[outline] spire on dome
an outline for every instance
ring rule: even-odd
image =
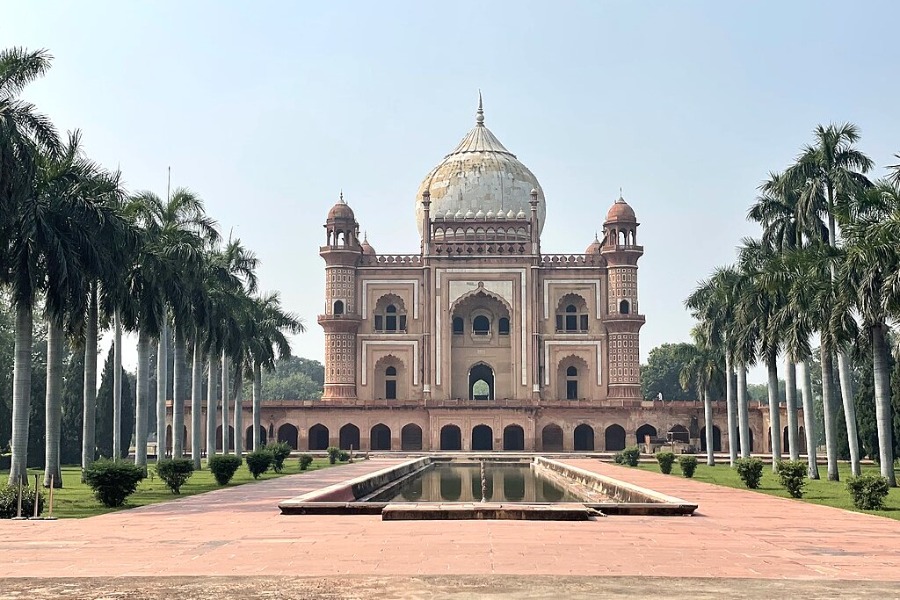
[[[476,123],[479,127],[484,125],[484,116],[482,94],[480,89],[479,91],[479,100],[476,119]]]
[[[342,188],[341,188],[339,196],[339,203],[342,204],[346,204],[345,200],[344,200]]]

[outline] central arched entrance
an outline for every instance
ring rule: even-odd
[[[542,448],[544,451],[555,452],[563,452],[563,432],[560,426],[555,424],[549,424],[542,429]]]
[[[524,451],[524,431],[522,427],[518,425],[508,425],[503,432],[503,450],[510,451]]]
[[[293,425],[289,423],[285,423],[279,427],[277,438],[278,442],[285,442],[290,446],[292,450],[298,450],[298,429]]]
[[[494,373],[492,368],[488,365],[484,363],[478,363],[471,368],[469,372],[469,381],[468,385],[469,391],[469,398],[473,400],[494,400]]]
[[[329,432],[328,428],[321,424],[311,426],[308,432],[308,450],[326,450],[329,444]]]
[[[461,450],[461,432],[459,427],[455,425],[445,425],[440,432],[440,450]]]
[[[358,427],[353,424],[345,424],[339,431],[339,447],[343,450],[359,450],[360,446],[360,432]]]
[[[594,432],[593,428],[586,424],[579,424],[574,431],[574,451],[591,451],[595,450]]]
[[[472,431],[472,451],[493,451],[493,436],[492,429],[486,425],[476,425]]]
[[[406,424],[401,430],[401,450],[408,451],[422,450],[422,428],[415,424]]]
[[[387,451],[391,450],[391,431],[385,424],[377,424],[371,428],[370,435],[370,449],[374,451]]]

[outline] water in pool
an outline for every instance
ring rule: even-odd
[[[392,487],[369,499],[378,502],[477,502],[482,500],[481,467],[479,463],[452,463],[439,463],[396,486]],[[535,503],[558,502],[580,502],[585,500],[565,489],[555,481],[537,472],[528,464],[485,461],[485,500],[491,502],[514,502]]]

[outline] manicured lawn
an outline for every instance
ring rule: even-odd
[[[826,479],[827,474],[825,465],[819,465],[820,480],[807,480],[807,484],[804,488],[804,497],[800,501],[830,506],[900,520],[900,488],[892,488],[886,498],[884,510],[874,511],[863,511],[855,508],[846,487],[846,481],[851,475],[849,465],[841,462],[839,469],[841,481],[833,482]],[[734,488],[747,489],[735,470],[729,467],[727,462],[710,467],[705,464],[705,457],[697,456],[700,462],[694,475],[695,480]],[[786,490],[781,486],[777,477],[772,471],[770,465],[765,465],[760,487],[753,491],[786,498],[791,498]],[[638,468],[659,473],[658,463],[641,463]],[[879,474],[879,467],[872,465],[862,465],[863,473]],[[681,477],[681,473],[676,460],[670,476]]]
[[[77,518],[88,517],[171,500],[222,488],[216,483],[204,460],[202,470],[196,471],[182,488],[180,495],[174,495],[155,474],[151,463],[149,470],[151,474],[140,483],[135,493],[130,496],[123,507],[115,508],[106,508],[94,497],[93,492],[87,485],[82,483],[80,466],[66,466],[62,467],[63,488],[54,490],[53,516],[61,518]],[[286,461],[284,470],[280,474],[270,471],[260,476],[258,480],[254,480],[246,465],[242,464],[227,487],[232,487],[277,478],[286,475],[300,473],[297,456],[293,456]],[[316,458],[306,472],[312,471],[332,466],[326,458]],[[29,469],[29,483],[34,486],[34,474],[44,475],[42,470]],[[48,509],[48,490],[42,488],[45,500],[44,516]],[[8,471],[0,472],[0,480],[5,483],[8,476]]]

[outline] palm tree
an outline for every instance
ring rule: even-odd
[[[13,483],[26,478],[26,471],[31,385],[31,361],[33,310],[36,295],[41,285],[39,267],[42,260],[35,238],[29,236],[45,227],[44,215],[33,211],[36,200],[34,190],[41,153],[53,156],[59,152],[60,144],[53,124],[30,104],[19,99],[19,95],[26,86],[44,74],[50,67],[51,56],[45,51],[30,52],[20,48],[0,50],[0,239],[4,240],[0,258],[0,284],[11,289],[16,322],[13,397],[12,455],[9,482]]]
[[[799,212],[811,221],[827,216],[828,230],[828,243],[835,248],[837,244],[836,217],[838,213],[848,213],[850,204],[854,196],[872,184],[864,175],[875,166],[870,158],[854,147],[860,138],[857,126],[848,123],[837,125],[832,123],[826,127],[818,125],[814,132],[815,142],[802,150],[795,164],[788,169],[787,176],[795,187],[801,190]],[[858,438],[849,363],[841,343],[831,349],[837,352],[839,376],[851,458],[851,468],[854,475],[860,475]],[[836,276],[833,267],[829,275]]]
[[[698,325],[699,331],[710,347],[718,348],[724,356],[727,378],[726,395],[729,455],[732,467],[737,457],[738,439],[747,440],[749,435],[746,399],[746,368],[739,365],[738,372],[740,386],[737,395],[734,388],[735,337],[732,333],[734,322],[735,290],[740,280],[737,271],[731,267],[718,268],[709,279],[701,281],[695,290],[685,301],[685,305],[692,313],[693,317],[699,321]],[[743,427],[738,431],[738,411],[743,415]],[[750,451],[748,443],[742,443],[741,448],[748,456]],[[740,410],[736,405],[736,395],[740,401]]]
[[[899,232],[892,227],[891,217],[900,222],[900,185],[884,180],[860,197],[856,207],[859,218],[854,222],[845,224],[845,253],[838,272],[839,286],[842,292],[837,296],[844,310],[849,310],[851,303],[856,310],[867,333],[872,348],[876,406],[876,420],[879,443],[879,460],[882,475],[887,478],[891,486],[896,486],[893,464],[893,445],[891,419],[890,378],[888,365],[890,349],[886,339],[889,320],[892,316],[892,310],[900,306],[898,288],[892,284],[900,270]]]
[[[711,387],[720,390],[725,385],[725,371],[721,353],[712,349],[704,338],[702,328],[695,328],[693,332],[694,344],[689,346],[680,346],[682,354],[679,358],[683,366],[679,374],[679,383],[684,390],[688,390],[691,386],[695,386],[700,392],[704,405],[705,437],[707,452],[707,465],[715,466],[713,427],[713,410],[710,392]]]

